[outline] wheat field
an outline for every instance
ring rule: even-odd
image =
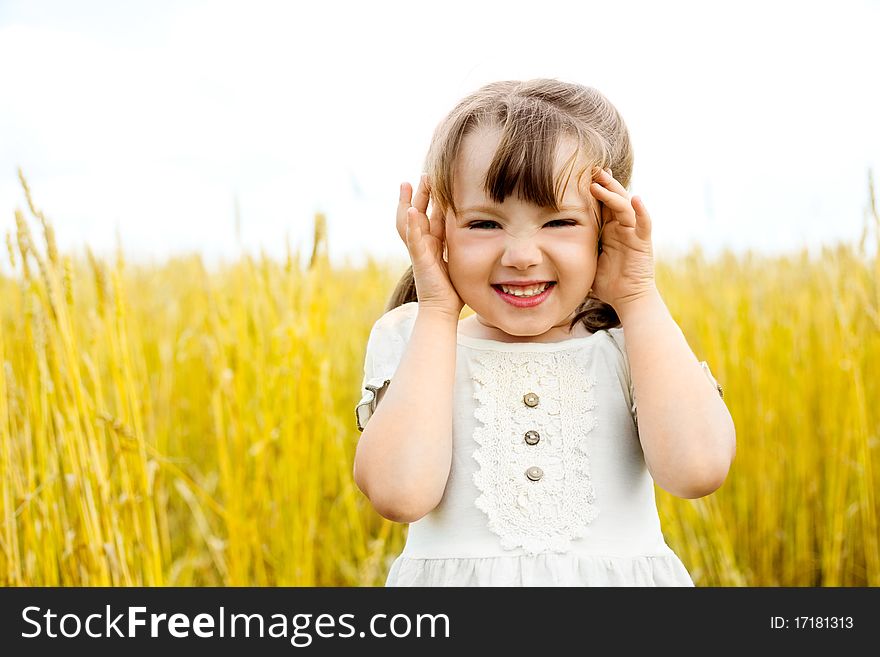
[[[15,210],[15,227],[5,234],[10,275],[0,275],[0,579],[5,586],[382,586],[391,560],[402,547],[407,528],[379,517],[353,483],[351,472],[358,433],[355,420],[367,336],[402,270],[373,260],[358,270],[330,266],[324,216],[316,216],[314,249],[307,263],[289,251],[284,261],[244,255],[236,262],[208,271],[198,254],[147,267],[129,265],[121,249],[109,260],[58,253],[51,222],[34,206],[24,175],[20,175],[29,214]],[[877,256],[879,218],[870,181],[871,207],[860,241],[826,247],[819,256],[724,255],[708,260],[696,249],[678,260],[657,262],[658,287],[698,357],[709,362],[737,426],[737,457],[722,489],[700,500],[682,500],[656,489],[666,543],[679,555],[698,586],[879,586],[878,443],[880,439],[880,266]]]

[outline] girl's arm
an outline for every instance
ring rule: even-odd
[[[458,318],[448,313],[420,306],[409,341],[394,376],[361,435],[356,450],[354,464],[354,478],[357,486],[368,497],[379,514],[393,521],[407,523],[416,521],[438,505],[443,495],[451,467],[452,453],[452,406],[456,356],[456,339]]]
[[[634,395],[637,399],[638,429],[648,469],[657,484],[674,495],[686,498],[702,497],[716,490],[724,481],[735,453],[735,428],[731,417],[716,388],[708,381],[702,368],[666,307],[655,285],[651,232],[652,220],[642,199],[629,193],[614,177],[611,169],[597,169],[591,179],[590,194],[599,201],[602,252],[598,259],[593,285],[594,295],[612,305],[623,325]]]
[[[655,482],[666,491],[683,498],[698,498],[714,492],[724,482],[735,453],[735,428],[731,415],[715,388],[707,380],[698,360],[689,347],[682,332],[655,288],[649,293],[621,304],[616,308],[623,327],[632,380],[638,407],[638,429],[648,468]]]

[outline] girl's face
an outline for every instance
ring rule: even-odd
[[[599,205],[586,188],[580,193],[574,174],[569,178],[558,213],[521,200],[513,193],[500,206],[487,197],[482,185],[500,139],[498,130],[485,129],[468,134],[463,141],[455,169],[454,199],[459,215],[449,211],[446,220],[447,259],[451,282],[463,300],[474,312],[483,332],[491,339],[509,342],[553,342],[587,333],[580,323],[571,334],[568,327],[577,309],[591,289],[596,271]],[[537,305],[515,305],[500,293],[500,282],[555,281]],[[555,172],[559,171],[576,144],[573,140],[562,140],[557,151]],[[589,185],[588,175],[583,185]]]

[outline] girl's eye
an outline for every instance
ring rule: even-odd
[[[547,223],[546,225],[549,226],[553,224],[557,224],[560,226],[571,226],[576,225],[577,222],[574,220],[554,220]],[[492,221],[488,220],[483,221],[475,222],[468,226],[469,229],[473,229],[484,225],[489,224],[497,226],[497,222]]]

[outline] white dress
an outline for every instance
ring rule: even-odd
[[[451,469],[441,503],[427,515],[409,525],[405,546],[390,567],[385,586],[695,586],[685,567],[663,538],[655,501],[654,483],[647,469],[637,431],[637,417],[622,329],[615,328],[555,343],[508,343],[458,334],[453,411],[453,449]],[[415,322],[418,304],[412,301],[385,314],[374,324],[366,350],[362,399],[355,410],[362,428],[376,406],[376,391],[392,380]]]

